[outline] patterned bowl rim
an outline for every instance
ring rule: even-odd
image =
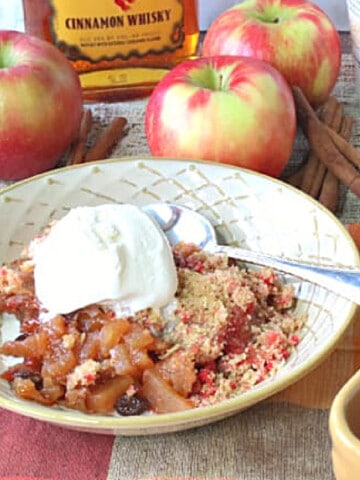
[[[135,434],[159,433],[190,428],[213,422],[241,411],[279,392],[302,378],[317,366],[332,353],[351,321],[357,306],[352,304],[339,329],[323,349],[295,368],[287,373],[274,384],[270,383],[262,386],[260,390],[253,389],[237,397],[226,400],[214,405],[192,409],[187,411],[165,414],[144,415],[137,417],[120,417],[92,414],[90,415],[68,409],[48,407],[14,398],[9,399],[2,396],[0,391],[0,407],[10,411],[36,419],[71,428],[97,433]],[[41,179],[51,176],[57,176],[69,170],[94,168],[115,163],[127,163],[146,162],[158,164],[168,162],[213,166],[234,171],[244,172],[248,175],[262,178],[267,182],[280,185],[286,189],[294,191],[330,217],[347,239],[356,263],[359,263],[359,253],[348,231],[338,218],[311,197],[279,179],[270,177],[254,171],[230,165],[217,164],[207,161],[189,159],[177,160],[179,159],[140,156],[136,157],[131,156],[114,158],[83,164],[61,167],[55,170],[49,171],[4,187],[0,192],[0,197],[8,194],[19,187],[28,183],[37,182]]]

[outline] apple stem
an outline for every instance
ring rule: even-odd
[[[223,82],[223,76],[221,73],[219,76],[219,83],[218,90],[222,90]]]

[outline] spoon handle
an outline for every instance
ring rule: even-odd
[[[327,289],[359,305],[360,305],[360,268],[334,268],[307,264],[303,264],[293,261],[269,256],[237,247],[217,245],[212,245],[205,248],[213,253],[220,254],[225,254],[229,257],[256,264],[272,268],[281,272],[290,274],[302,280],[311,282]]]

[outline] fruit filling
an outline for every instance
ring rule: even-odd
[[[34,263],[30,252],[0,270],[0,313],[15,315],[20,324],[20,335],[13,340],[5,341],[0,348],[1,355],[17,357],[19,361],[1,374],[2,379],[8,381],[16,396],[48,406],[66,407],[88,413],[124,415],[156,414],[174,412],[211,405],[239,395],[273,375],[282,367],[299,343],[304,319],[294,315],[295,297],[293,287],[282,282],[274,271],[267,268],[250,271],[224,256],[212,255],[191,244],[180,243],[172,249],[178,280],[178,287],[173,301],[161,308],[147,308],[128,316],[120,315],[112,303],[91,304],[70,313],[49,315],[36,296],[34,286]]]

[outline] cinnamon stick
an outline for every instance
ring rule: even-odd
[[[301,125],[305,132],[308,130],[308,124],[311,119],[313,123],[321,124],[321,122],[300,88],[296,87],[293,87],[293,94],[297,110],[298,118]],[[326,125],[325,129],[328,136],[341,154],[345,158],[355,166],[360,168],[360,152],[351,144],[342,138],[339,134]]]
[[[356,148],[350,143],[344,139],[333,130],[327,127],[327,131],[332,140],[341,153],[354,165],[357,167],[360,167],[360,151]]]
[[[85,109],[82,114],[78,137],[75,142],[67,162],[67,165],[73,165],[78,164],[83,162],[85,154],[87,141],[88,136],[91,128],[92,122],[92,113],[90,109]]]
[[[346,141],[349,141],[351,137],[352,132],[354,123],[354,118],[351,116],[346,116],[343,118],[343,122],[341,127],[340,134]]]
[[[321,160],[333,174],[349,188],[356,196],[360,196],[360,174],[353,164],[353,162],[338,149],[329,133],[329,127],[325,126],[319,119],[299,87],[293,87],[293,92],[294,98],[297,108],[297,112],[299,121],[308,138],[310,145]],[[340,137],[340,135],[333,131],[332,135]],[[352,149],[347,149],[352,152]]]
[[[360,175],[358,171],[336,147],[329,136],[326,128],[316,117],[316,120],[309,117],[307,124],[307,133],[310,145],[321,160],[333,174],[337,177],[356,195],[360,197]]]
[[[339,180],[331,171],[327,170],[325,175],[319,197],[319,202],[327,208],[334,213],[338,206],[340,186]]]
[[[310,189],[309,194],[315,198],[317,198],[321,190],[324,179],[327,172],[327,169],[324,163],[318,159],[318,166]],[[334,131],[339,132],[342,124],[343,116],[343,108],[338,101],[337,105],[333,114],[332,117],[324,118],[324,124],[332,128]]]
[[[321,191],[319,197],[319,202],[329,209],[330,211],[335,212],[338,206],[340,187],[340,183],[338,178],[331,172],[327,170],[322,186]],[[347,141],[350,139],[352,131],[354,119],[348,116],[344,116],[339,132],[342,137]]]
[[[313,150],[311,150],[304,168],[304,172],[302,181],[299,188],[306,193],[307,193],[315,198],[318,196],[326,171],[326,167],[317,157]],[[336,98],[332,96],[328,100],[323,107],[320,116],[321,120],[327,125],[329,125],[334,128],[339,129],[342,121],[342,108]]]
[[[307,130],[307,126],[309,119],[312,119],[314,122],[321,123],[315,112],[300,88],[295,85],[292,89],[294,99],[296,107],[297,116],[300,124],[305,131]]]
[[[115,145],[125,136],[127,132],[126,127],[127,123],[127,119],[124,117],[115,117],[111,122],[99,135],[96,140],[94,144],[88,151],[85,156],[84,161],[89,162],[97,160],[105,159]]]
[[[290,175],[285,178],[285,181],[289,184],[296,187],[300,188],[300,186],[302,182],[304,174],[304,171],[306,164],[305,165],[301,165],[299,169]]]

